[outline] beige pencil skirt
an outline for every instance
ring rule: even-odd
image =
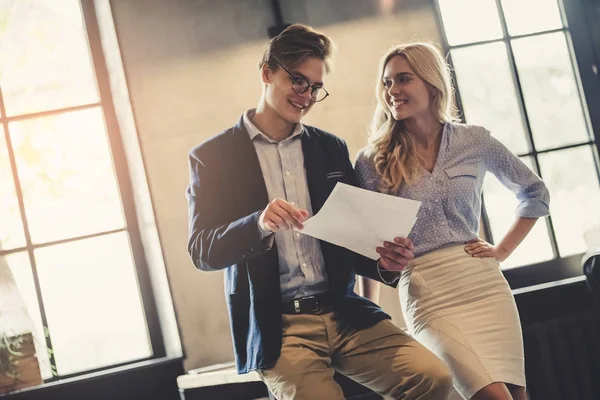
[[[442,359],[452,371],[454,388],[467,400],[482,388],[494,382],[502,382],[525,387],[523,341],[518,312],[510,289],[500,270],[498,263],[492,258],[474,258],[466,253],[463,245],[452,245],[415,258],[402,273],[399,288],[399,294],[405,320],[411,335]]]

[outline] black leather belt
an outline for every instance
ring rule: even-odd
[[[333,306],[333,296],[329,293],[324,293],[322,294],[314,295],[301,298],[286,302],[284,302],[282,312],[285,314],[318,314],[322,313]]]

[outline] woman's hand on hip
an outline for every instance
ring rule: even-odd
[[[468,242],[464,249],[467,253],[473,257],[493,257],[499,262],[503,261],[510,255],[505,249],[498,245],[498,246],[493,245],[480,238],[476,238]]]

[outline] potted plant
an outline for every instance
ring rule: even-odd
[[[19,369],[20,357],[24,354],[21,352],[23,345],[23,335],[11,336],[3,332],[0,336],[0,393],[4,393],[12,391],[15,389],[19,381],[20,376]]]
[[[41,375],[33,337],[34,327],[25,304],[7,261],[0,256],[0,328],[0,375],[0,395],[9,392],[33,385],[38,385],[42,383]]]
[[[42,383],[38,360],[35,353],[35,349],[33,337],[31,333],[15,335],[5,332],[0,332],[0,394],[6,393],[34,385],[38,385]]]

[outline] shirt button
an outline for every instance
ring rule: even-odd
[[[302,263],[302,267],[305,268],[307,267],[307,264],[306,263]]]
[[[288,176],[290,175],[290,171],[285,171],[285,175]]]
[[[299,238],[300,237],[300,233],[298,232],[296,232],[296,237]]]

